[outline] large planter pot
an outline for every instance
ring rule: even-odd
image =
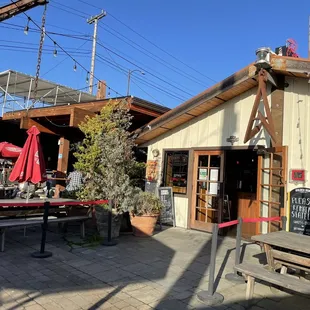
[[[133,229],[133,233],[135,236],[142,237],[147,237],[152,236],[156,225],[157,220],[159,215],[157,214],[153,214],[151,215],[146,215],[138,216],[130,215],[131,223]]]
[[[108,237],[108,209],[97,206],[95,206],[95,212],[97,227],[97,229],[101,237],[106,238]],[[119,237],[121,224],[122,222],[122,214],[112,212],[112,228],[111,235],[112,239],[117,238]]]

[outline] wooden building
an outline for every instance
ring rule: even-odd
[[[279,56],[269,51],[265,67],[257,61],[152,121],[140,133],[137,141],[140,146],[148,147],[148,162],[156,171],[154,179],[149,180],[151,190],[155,190],[159,186],[169,186],[173,187],[176,216],[176,225],[180,227],[211,232],[214,223],[218,223],[239,217],[252,218],[288,215],[287,193],[295,187],[310,185],[306,172],[310,169],[310,159],[308,155],[310,144],[310,79],[310,60],[290,57]],[[244,224],[242,236],[247,237],[255,234],[279,229],[279,224]],[[298,174],[307,178],[298,178]]]

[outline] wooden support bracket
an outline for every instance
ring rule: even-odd
[[[93,117],[96,115],[95,113],[90,111],[74,107],[71,111],[70,118],[70,127],[78,127],[78,125],[84,121],[86,116]]]
[[[58,135],[57,133],[42,125],[31,118],[27,117],[21,117],[20,122],[20,129],[26,129],[26,130],[32,127],[32,126],[36,126],[40,132],[46,133],[54,135]]]
[[[267,70],[261,69],[259,73],[258,82],[259,82],[257,94],[254,103],[251,113],[246,132],[244,139],[244,143],[248,142],[252,138],[260,131],[263,126],[270,136],[272,140],[275,144],[277,143],[273,120],[271,113],[267,96],[267,89],[266,85],[268,78]],[[266,117],[258,110],[261,99],[263,99],[264,107],[266,113]],[[255,120],[260,120],[260,123],[253,127]]]

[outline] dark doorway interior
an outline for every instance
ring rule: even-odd
[[[233,150],[226,152],[226,160],[224,177],[225,179],[225,184],[224,197],[227,201],[226,208],[224,208],[224,216],[223,220],[226,221],[237,219],[239,217],[252,217],[256,210],[257,173],[257,163],[258,157],[256,152],[252,150]],[[235,226],[232,230],[233,234],[235,230]],[[230,210],[230,218],[229,216],[228,207]],[[254,230],[252,234],[256,234]]]

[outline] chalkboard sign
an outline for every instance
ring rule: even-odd
[[[159,197],[163,205],[160,218],[160,224],[167,224],[175,226],[175,216],[174,199],[173,194],[172,187],[159,187],[158,191],[159,195]]]
[[[296,188],[290,192],[290,219],[289,230],[299,234],[310,235],[310,188]]]

